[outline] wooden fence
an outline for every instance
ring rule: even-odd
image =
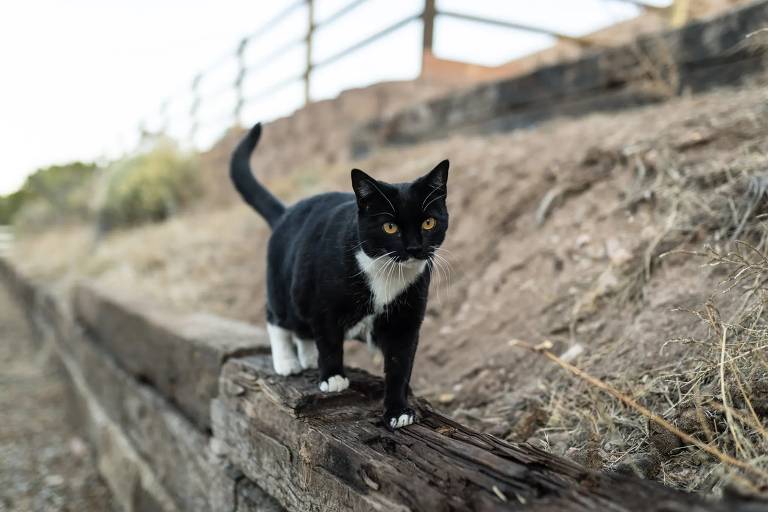
[[[253,32],[243,37],[236,48],[196,74],[186,92],[191,93],[186,123],[189,129],[185,137],[194,142],[202,125],[211,121],[200,114],[203,104],[217,99],[225,94],[234,94],[231,111],[225,114],[223,120],[232,125],[240,125],[243,110],[248,104],[266,99],[289,86],[303,81],[304,103],[311,102],[311,87],[314,72],[330,65],[415,22],[420,24],[422,29],[421,54],[422,75],[429,72],[428,66],[440,66],[441,59],[435,58],[432,51],[435,34],[435,20],[440,17],[550,36],[559,41],[566,41],[582,46],[592,46],[593,42],[585,37],[576,37],[545,27],[439,9],[435,0],[420,0],[424,5],[419,13],[404,17],[322,59],[316,58],[313,50],[316,32],[348,16],[371,0],[352,0],[319,22],[315,17],[316,5],[324,0],[295,0]],[[261,69],[302,46],[305,54],[303,68],[285,78],[270,83],[266,80],[255,94],[247,94],[244,86],[246,79],[255,75]],[[301,10],[306,17],[306,29],[304,33],[275,47],[254,62],[247,62],[246,51],[257,43],[264,44],[282,22]],[[142,122],[140,128],[142,140],[149,136],[167,132],[171,119],[171,107],[178,98],[169,98],[161,104],[158,111]],[[662,11],[678,24],[684,17],[684,8],[688,1],[676,0],[668,7],[661,8],[636,0],[607,0],[613,2],[630,3],[651,11]],[[210,75],[234,62],[237,69],[234,79],[210,93],[204,93],[202,85]],[[156,122],[150,123],[149,118]]]

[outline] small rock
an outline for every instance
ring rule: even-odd
[[[654,450],[648,453],[643,453],[633,454],[627,457],[623,462],[616,466],[616,471],[623,474],[634,475],[646,479],[652,479],[657,476],[661,469],[661,456]]]
[[[658,452],[663,457],[668,457],[674,449],[680,448],[683,444],[677,435],[662,427],[653,422],[649,421],[648,430],[649,428],[649,440],[651,444]]]
[[[86,455],[88,451],[88,447],[82,439],[78,437],[75,437],[70,440],[69,444],[69,448],[73,455],[78,458],[82,458]]]
[[[503,422],[501,422],[495,425],[494,425],[487,430],[487,433],[492,436],[502,439],[506,439],[510,433],[510,426]]]
[[[547,436],[547,440],[550,446],[552,453],[560,455],[564,454],[567,449],[570,440],[570,436],[566,433],[552,433]]]
[[[437,401],[442,404],[447,404],[451,402],[455,399],[455,394],[453,393],[443,393],[438,396]]]
[[[56,474],[52,474],[45,477],[44,481],[47,486],[54,487],[58,487],[64,485],[65,479],[60,475]]]
[[[613,238],[606,240],[606,253],[612,264],[618,266],[629,261],[632,257],[632,253],[624,247],[621,244],[618,239]]]
[[[681,430],[687,434],[691,435],[700,439],[704,438],[703,434],[709,429],[709,425],[707,423],[706,413],[703,409],[698,411],[695,407],[690,407],[690,408],[682,410],[675,419],[674,424]]]
[[[571,447],[566,450],[564,456],[567,458],[575,461],[579,458],[582,451],[581,449],[575,447]]]
[[[232,396],[242,396],[245,392],[245,388],[242,386],[231,381],[229,381],[227,385],[227,392]]]
[[[209,446],[212,453],[218,457],[222,457],[226,456],[228,452],[227,445],[223,441],[215,437],[210,439]]]

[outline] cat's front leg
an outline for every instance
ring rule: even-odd
[[[337,392],[345,390],[349,387],[349,381],[344,372],[343,363],[343,332],[332,322],[328,322],[332,325],[322,325],[316,326],[314,330],[317,334],[318,365],[320,372],[321,381],[319,385],[320,390],[324,392]]]
[[[384,356],[385,383],[384,414],[384,424],[388,429],[393,430],[410,425],[415,422],[415,412],[409,407],[407,399],[411,374],[418,342],[418,329],[410,329],[405,331],[389,329],[385,327],[377,332],[376,337]]]

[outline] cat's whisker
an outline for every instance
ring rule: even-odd
[[[386,260],[385,263],[377,268],[374,277],[376,280],[380,274],[383,275],[386,270],[387,266],[391,264],[395,260],[391,259]],[[373,261],[372,266],[377,261],[382,258],[392,255],[395,251],[391,251],[380,256]]]
[[[446,263],[450,263],[443,255],[443,254],[450,255],[450,251],[447,250],[441,247],[434,247],[434,254],[443,259]]]
[[[450,275],[452,271],[452,268],[449,262],[442,257],[438,255],[435,255],[435,260],[438,264],[446,273],[448,278],[450,278]]]
[[[441,185],[434,185],[433,184],[432,189],[428,195],[425,198],[422,203],[422,210],[426,209],[425,203],[426,205],[427,200],[436,192],[442,189],[444,187]]]
[[[384,261],[383,265],[377,267],[374,277],[374,280],[384,276],[388,267],[391,264],[392,260],[391,258]],[[391,253],[386,253],[389,254],[393,254]]]
[[[427,264],[430,274],[436,276],[435,283],[435,290],[437,297],[437,299],[442,307],[442,303],[441,286],[442,282],[439,274],[435,272],[435,265],[431,257],[427,259]]]
[[[347,253],[352,252],[354,252],[361,247],[364,243],[364,241],[362,241],[350,248],[346,251]]]
[[[391,251],[386,253],[379,256],[371,261],[370,266],[371,268],[375,265],[377,261],[394,253],[394,251]],[[351,277],[355,277],[362,274],[366,272],[366,269],[362,269],[358,272]]]
[[[394,270],[398,263],[395,259],[391,258],[388,263],[388,269],[387,273],[385,277],[385,290],[386,295],[390,295],[389,294],[390,287],[392,283],[392,277]],[[386,313],[388,317],[389,311],[387,308]]]
[[[436,274],[440,285],[441,283],[446,290],[446,294],[449,292],[451,283],[450,278],[450,264],[441,256],[435,251],[433,251],[431,259],[436,270],[437,270]]]
[[[426,211],[426,210],[429,206],[431,204],[436,201],[446,197],[446,194],[442,194],[444,195],[440,195],[433,198],[425,205],[424,205],[422,209]]]
[[[451,264],[449,260],[440,253],[445,252],[445,250],[439,247],[435,247],[432,255],[444,264],[449,274],[449,277],[453,269]]]

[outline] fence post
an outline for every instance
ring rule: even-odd
[[[427,59],[432,53],[434,34],[434,24],[436,13],[435,0],[424,0],[424,9],[422,13],[423,32],[422,51],[422,66],[421,73],[424,74]]]
[[[684,25],[688,21],[689,9],[690,7],[689,0],[674,0],[670,8],[671,9],[670,16],[670,25],[674,28],[678,28]]]
[[[158,131],[160,135],[167,135],[170,123],[169,114],[170,100],[166,99],[162,104],[159,112],[161,120],[161,124]]]
[[[149,136],[149,133],[147,128],[147,124],[146,120],[142,119],[139,123],[138,129],[139,135],[139,145],[142,146]]]
[[[306,39],[306,64],[304,76],[304,97],[305,105],[310,102],[310,85],[312,69],[312,46],[313,34],[315,29],[314,10],[314,0],[306,0],[308,13],[308,25]]]
[[[194,147],[195,139],[194,141],[198,128],[198,113],[201,102],[200,90],[199,89],[202,78],[202,74],[197,74],[194,78],[191,85],[192,93],[192,103],[190,109],[191,126],[189,136],[190,142]]]
[[[240,126],[242,111],[245,101],[243,89],[243,83],[247,72],[245,62],[244,53],[249,42],[249,38],[243,38],[240,42],[238,46],[236,55],[238,70],[235,82],[236,102],[234,112],[234,125]]]

